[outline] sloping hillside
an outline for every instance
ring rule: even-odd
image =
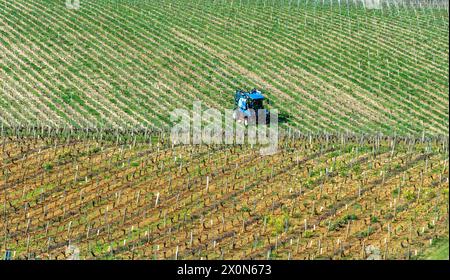
[[[288,119],[283,125],[296,127],[304,132],[321,131],[382,132],[386,134],[448,134],[448,51],[448,10],[432,6],[386,6],[381,10],[367,10],[357,1],[267,1],[146,0],[108,1],[81,0],[80,9],[68,9],[63,1],[0,1],[0,123],[10,126],[34,123],[56,126],[119,126],[168,128],[170,124],[169,113],[173,108],[191,108],[193,100],[201,100],[205,108],[233,108],[232,96],[236,88],[261,88],[271,101],[272,108],[276,108]]]

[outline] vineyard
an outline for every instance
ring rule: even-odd
[[[12,251],[15,259],[67,259],[67,246],[78,246],[81,259],[361,259],[414,259],[437,241],[448,238],[449,180],[448,139],[420,139],[376,136],[366,137],[351,135],[330,136],[286,134],[281,137],[280,151],[274,156],[260,156],[256,148],[243,145],[213,145],[171,146],[163,134],[115,135],[107,139],[106,134],[59,132],[57,138],[49,129],[39,133],[18,132],[4,137],[1,146],[4,165],[0,201],[3,206],[0,224],[2,246]]]
[[[449,1],[435,0],[198,0],[14,0],[0,3],[0,259],[116,259],[186,260],[190,259],[327,260],[448,259],[449,214]],[[171,142],[170,131],[175,125],[170,112],[189,110],[197,115],[211,108],[222,112],[233,109],[235,90],[258,88],[269,101],[267,107],[276,120],[277,144],[274,154],[261,154],[262,143],[182,144]],[[200,110],[192,109],[200,101]]]
[[[323,132],[383,133],[390,135],[448,135],[449,47],[448,2],[436,1],[407,1],[410,5],[400,5],[401,0],[383,3],[383,9],[367,9],[362,1],[344,0],[276,0],[213,0],[82,0],[79,9],[68,9],[62,0],[30,1],[0,1],[0,60],[0,122],[9,126],[24,125],[48,125],[52,127],[137,127],[153,129],[171,127],[168,112],[175,108],[191,108],[194,100],[201,100],[205,106],[220,109],[233,107],[231,95],[236,88],[260,87],[287,120],[283,125],[314,133]]]

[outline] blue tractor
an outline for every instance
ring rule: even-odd
[[[260,91],[254,89],[249,92],[245,92],[241,90],[237,90],[235,94],[235,108],[233,114],[233,119],[239,121],[243,121],[246,126],[251,122],[255,123],[267,123],[269,119],[269,111],[264,108],[264,102],[265,98]]]

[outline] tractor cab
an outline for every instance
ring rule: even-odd
[[[247,104],[249,109],[253,109],[256,110],[260,109],[264,109],[264,105],[263,102],[265,99],[261,92],[255,89],[249,92],[245,92],[240,90],[236,91],[235,98],[235,105],[239,107],[239,102],[242,98],[243,99],[245,100]]]
[[[266,119],[265,122],[267,122],[267,118],[269,113],[270,112],[264,108],[264,102],[265,98],[260,91],[254,89],[248,92],[245,92],[241,90],[236,91],[235,98],[235,103],[236,107],[233,116],[234,119],[239,121],[244,120],[244,124],[247,125],[249,118],[255,118],[256,123],[258,123],[258,114],[259,110],[264,110],[264,115]]]

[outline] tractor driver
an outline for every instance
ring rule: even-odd
[[[239,107],[242,112],[245,112],[247,110],[248,106],[248,100],[246,96],[245,96],[241,98],[240,97],[238,104]]]
[[[249,100],[248,96],[243,96],[239,101],[238,103],[239,109],[245,118],[246,117],[250,117],[251,115],[251,111],[247,109],[249,109]]]

